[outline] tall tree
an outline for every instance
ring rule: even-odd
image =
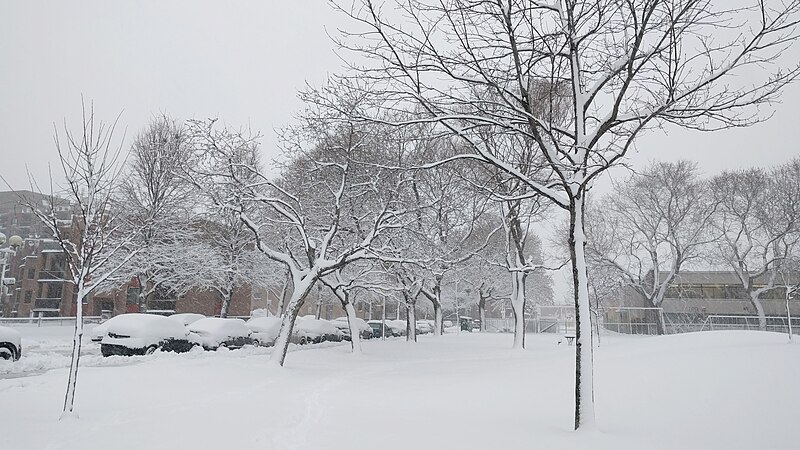
[[[108,125],[95,118],[93,105],[82,104],[82,120],[77,132],[70,131],[65,120],[63,137],[56,130],[55,143],[66,184],[65,189],[59,196],[68,199],[74,206],[71,223],[65,224],[60,221],[57,208],[64,202],[51,193],[51,200],[47,208],[41,208],[37,205],[28,205],[50,231],[64,253],[71,283],[74,290],[76,318],[69,375],[62,417],[73,414],[83,330],[83,304],[92,292],[140,250],[130,248],[137,229],[132,233],[124,230],[120,211],[114,208],[113,198],[120,174],[120,147],[113,147],[113,138],[116,122]]]
[[[711,184],[714,197],[719,205],[712,224],[721,237],[718,241],[717,252],[718,262],[731,268],[737,275],[759,318],[759,328],[766,330],[766,314],[760,298],[763,294],[775,288],[781,267],[800,243],[800,188],[800,163],[796,160],[788,164],[769,171],[758,169],[724,172],[713,179]]]
[[[467,0],[375,2],[371,0],[354,0],[339,9],[354,21],[353,32],[342,37],[341,46],[357,53],[360,63],[352,65],[347,84],[359,87],[377,114],[365,114],[365,120],[383,116],[385,110],[414,110],[418,121],[435,123],[462,141],[469,150],[461,157],[481,160],[513,176],[569,214],[569,239],[576,313],[575,428],[594,425],[593,366],[589,298],[585,246],[585,201],[593,180],[623,159],[644,131],[670,124],[696,129],[711,130],[750,125],[766,117],[754,108],[777,98],[780,89],[800,75],[800,64],[792,60],[787,71],[782,52],[796,40],[800,1],[753,1],[751,8],[734,8],[711,0],[565,1],[550,3],[510,0],[476,2]],[[497,155],[476,137],[481,128],[496,129],[524,136],[545,159],[553,175],[545,180],[532,178]],[[537,114],[537,104],[562,102],[562,83],[568,86],[566,100],[572,111],[563,121]],[[551,87],[543,96],[530,87],[546,83]],[[734,26],[739,31],[725,38],[721,32]],[[401,14],[383,14],[382,7],[401,10]]]
[[[661,306],[665,293],[685,265],[703,256],[703,247],[715,239],[710,230],[710,222],[717,206],[709,194],[708,183],[698,178],[696,164],[685,160],[676,162],[660,162],[654,163],[624,182],[615,184],[613,192],[589,209],[590,220],[586,226],[588,239],[587,250],[589,264],[598,274],[604,267],[618,272],[629,286],[644,298],[647,307],[655,308]],[[658,314],[657,329],[659,334],[664,334],[664,326]]]
[[[187,288],[180,283],[195,274],[185,271],[186,261],[182,261],[180,249],[190,245],[196,238],[196,231],[190,225],[196,204],[196,196],[192,185],[178,175],[186,165],[191,165],[192,154],[184,127],[164,114],[154,118],[135,138],[130,149],[125,172],[120,185],[115,205],[125,217],[125,222],[129,228],[128,232],[135,236],[135,245],[141,249],[138,255],[126,264],[119,276],[119,282],[126,283],[133,277],[137,279],[139,287],[138,301],[140,312],[146,312],[148,301],[157,290],[163,289],[183,291]]]
[[[244,134],[217,128],[213,122],[194,123],[195,148],[206,157],[206,165],[191,177],[217,207],[233,212],[253,234],[255,247],[267,257],[285,266],[291,274],[293,290],[285,308],[281,329],[271,358],[277,364],[283,366],[296,317],[309,293],[321,278],[332,274],[349,263],[370,257],[382,245],[381,240],[386,231],[402,226],[402,212],[398,210],[397,193],[403,189],[404,179],[396,170],[367,162],[375,159],[371,154],[384,148],[381,141],[386,135],[375,130],[361,129],[346,121],[312,114],[299,128],[287,143],[290,159],[283,165],[279,178],[270,178],[256,165],[243,161],[238,155],[257,147],[255,142]]]

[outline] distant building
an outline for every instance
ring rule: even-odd
[[[16,278],[16,284],[0,306],[0,311],[4,317],[67,317],[76,315],[75,291],[63,251],[57,241],[51,239],[27,238],[11,260],[6,276]],[[176,296],[167,291],[157,291],[147,302],[146,308],[148,312],[168,315],[172,313],[193,312],[211,316],[220,314],[221,300],[214,291],[190,290],[186,295]],[[115,315],[130,312],[139,312],[138,299],[140,288],[136,278],[113,290],[99,290],[94,292],[84,301],[83,310],[84,315]],[[234,290],[228,315],[245,316],[251,313],[252,291],[247,285]]]
[[[748,294],[742,285],[736,273],[731,271],[689,271],[679,273],[667,290],[660,306],[667,321],[694,322],[701,322],[711,315],[738,316],[753,316],[757,314]],[[766,316],[786,316],[785,288],[781,286],[782,281],[776,280],[775,287],[761,294],[760,299],[765,311]],[[647,307],[645,299],[631,288],[626,288],[621,292],[619,306],[630,307]],[[756,288],[765,286],[768,281],[768,274],[755,279],[754,285]],[[800,315],[800,301],[790,302],[792,315]],[[797,284],[800,280],[800,273],[794,272],[789,275],[789,284]]]
[[[31,206],[43,211],[50,208],[51,199],[55,199],[55,207],[57,219],[67,221],[71,219],[73,207],[69,201],[56,197],[25,190],[16,191],[0,191],[0,230],[8,236],[18,235],[24,238],[33,237],[52,237],[52,234],[37,216]]]

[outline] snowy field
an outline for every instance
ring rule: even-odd
[[[79,377],[75,406],[80,418],[59,421],[67,376],[69,327],[23,330],[24,357],[17,363],[0,361],[0,450],[40,449],[220,449],[512,449],[800,449],[795,426],[800,408],[800,345],[788,345],[785,335],[755,332],[710,332],[661,337],[608,336],[596,351],[598,431],[571,432],[572,414],[574,351],[552,335],[529,335],[527,351],[510,352],[511,335],[461,333],[437,337],[425,336],[415,345],[399,340],[365,342],[363,357],[350,356],[346,344],[290,352],[285,369],[268,365],[268,349],[164,354],[130,358],[101,358],[96,344],[88,344]]]

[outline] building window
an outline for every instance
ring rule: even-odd
[[[24,303],[28,304],[29,303],[31,302],[32,298],[32,291],[25,291],[24,298]]]
[[[141,291],[141,288],[135,288],[129,287],[127,290],[126,300],[126,304],[129,305],[134,305],[138,304],[138,297]]]
[[[35,272],[36,272],[35,268],[32,267],[28,269],[28,279],[34,279],[35,277]]]

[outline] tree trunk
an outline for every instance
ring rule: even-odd
[[[64,405],[61,418],[72,415],[74,408],[74,400],[77,381],[83,331],[83,299],[87,293],[85,287],[85,282],[82,278],[78,284],[78,292],[76,298],[76,320],[73,339],[73,345],[69,375]]]
[[[406,337],[408,342],[417,342],[416,327],[416,322],[415,309],[416,297],[411,296],[409,293],[404,291],[403,294],[405,298],[406,310],[406,319],[407,333]]]
[[[758,316],[759,324],[759,329],[762,331],[767,331],[767,326],[766,313],[760,299],[760,291],[750,291],[750,299],[751,303],[754,307]]]
[[[304,302],[306,297],[317,280],[316,274],[310,274],[305,277],[298,279],[294,284],[294,288],[285,312],[282,318],[281,328],[277,339],[275,343],[273,352],[269,360],[276,365],[283,366],[292,334],[297,315]]]
[[[291,281],[291,276],[287,274],[287,278],[284,282],[278,302],[276,314],[278,317],[284,314],[286,304],[290,289],[289,288]]]
[[[434,296],[433,300],[434,314],[434,336],[439,336],[443,334],[443,311],[441,297],[441,276],[437,280],[437,284],[434,288]]]
[[[595,428],[595,420],[593,386],[593,353],[589,295],[588,290],[588,279],[586,267],[585,246],[584,205],[585,199],[583,193],[580,192],[572,197],[572,204],[570,210],[570,224],[569,243],[572,266],[576,323],[575,406],[575,428]]]
[[[513,271],[511,274],[512,289],[511,298],[511,302],[514,318],[514,341],[512,349],[523,349],[525,345],[525,318],[524,314],[526,301],[525,294],[525,284],[526,274],[521,271]]]
[[[315,312],[315,316],[317,320],[321,320],[322,308],[322,293],[323,289],[321,284],[320,283],[317,287],[316,305]]]
[[[222,303],[220,311],[220,318],[227,318],[232,295],[232,291],[226,290],[223,294]]]
[[[479,293],[479,300],[478,304],[480,323],[480,332],[486,332],[486,315],[485,311],[486,303],[486,299],[483,295]]]
[[[228,271],[225,279],[226,283],[225,288],[223,294],[222,304],[220,312],[220,318],[227,318],[230,304],[233,293],[235,286],[235,277],[234,272]]]
[[[344,300],[343,304],[348,321],[350,331],[351,335],[351,346],[353,353],[360,354],[362,353],[361,343],[360,336],[360,331],[357,325],[355,320],[357,316],[353,304],[348,301],[350,300]]]
[[[439,336],[443,334],[443,310],[440,302],[436,302],[438,303],[434,303],[434,336]]]
[[[433,288],[433,292],[421,290],[421,291],[432,303],[434,311],[434,336],[438,336],[443,334],[443,311],[441,297],[441,277],[437,277],[435,286]],[[427,311],[426,313],[426,320],[427,318]]]
[[[416,323],[415,309],[415,305],[408,305],[407,308],[407,341],[417,342]]]
[[[665,335],[665,325],[663,322],[663,317],[661,313],[657,310],[650,310],[656,315],[655,319],[657,335]],[[649,298],[645,295],[644,300],[647,307],[653,308],[657,308],[656,303],[653,299]]]

